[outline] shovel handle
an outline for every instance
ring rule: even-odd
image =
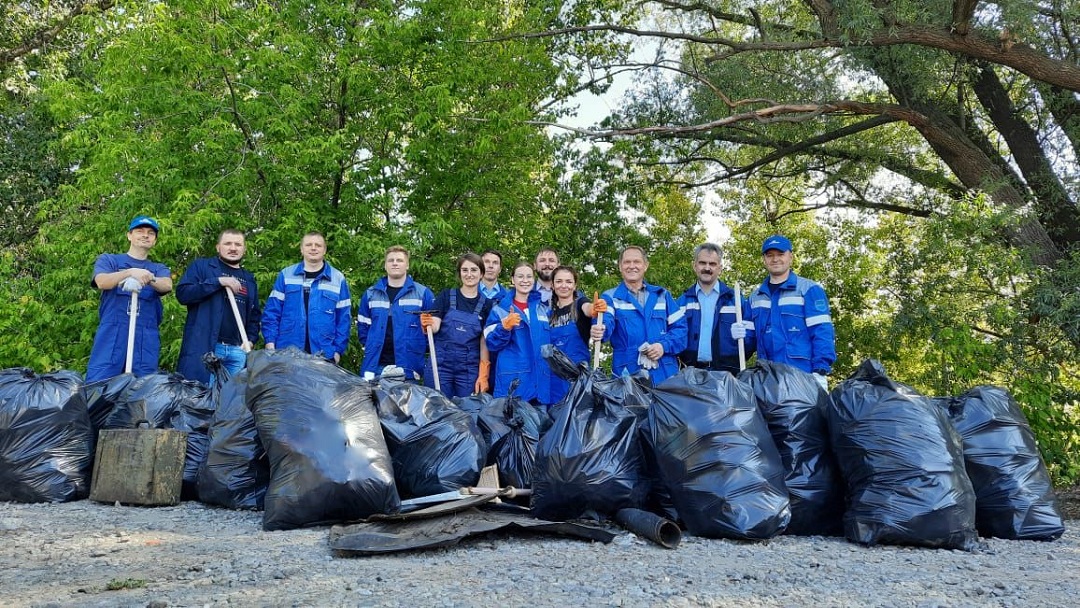
[[[134,345],[135,339],[136,325],[138,313],[138,303],[139,291],[133,291],[130,296],[128,332],[127,339],[127,347],[124,372],[130,374],[133,368]]]
[[[600,364],[601,345],[601,341],[594,341],[593,352],[593,369],[598,369]],[[597,314],[594,319],[594,326],[600,324],[601,315]],[[594,292],[594,303],[599,297],[598,292]]]
[[[435,389],[441,391],[440,381],[433,333],[433,328],[428,325],[426,332],[430,356],[434,386]]]
[[[743,319],[742,314],[742,303],[741,288],[738,282],[735,282],[734,287],[735,311],[736,321],[741,323]],[[746,360],[744,338],[740,338],[738,341],[738,349],[740,370],[746,370]]]
[[[227,288],[224,288],[237,326],[239,331],[243,346],[246,349],[249,343],[249,341],[245,326],[243,321],[234,295],[231,289]]]

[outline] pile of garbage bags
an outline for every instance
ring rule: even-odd
[[[485,465],[497,464],[500,485],[532,492],[517,503],[541,519],[615,518],[620,511],[646,509],[673,519],[693,535],[760,541],[780,534],[841,535],[861,545],[894,544],[970,550],[979,536],[1053,541],[1064,531],[1050,479],[1022,410],[1004,389],[984,385],[956,397],[930,398],[890,378],[879,363],[869,360],[827,394],[808,373],[765,360],[738,375],[689,368],[653,387],[645,376],[613,376],[574,363],[551,347],[543,355],[554,373],[571,385],[564,400],[546,412],[512,394],[497,398],[482,394],[451,401],[435,390],[395,378],[363,379],[323,359],[292,350],[252,352],[245,369],[231,378],[212,357],[206,361],[215,378],[212,388],[165,373],[136,378],[126,375],[86,385],[73,372],[39,375],[25,369],[0,370],[0,500],[59,502],[87,497],[97,429],[146,427],[188,430],[183,497],[234,509],[261,509],[266,531],[350,521],[399,512],[404,503],[477,485]]]

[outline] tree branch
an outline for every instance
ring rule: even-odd
[[[0,68],[4,68],[18,59],[51,43],[70,27],[71,23],[80,16],[94,12],[104,12],[112,8],[115,4],[115,0],[99,0],[73,6],[70,11],[59,20],[50,26],[44,26],[29,34],[13,48],[0,50]]]

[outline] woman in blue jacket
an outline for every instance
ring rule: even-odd
[[[481,257],[474,253],[465,253],[457,259],[457,271],[462,286],[443,290],[435,299],[434,313],[421,313],[421,325],[425,330],[430,325],[433,335],[441,391],[448,397],[466,397],[474,393],[484,392],[488,389],[489,375],[489,354],[483,335],[484,324],[489,316],[493,303],[480,292],[478,286],[483,275],[484,266]],[[429,358],[424,367],[424,384],[434,388],[434,377]]]
[[[525,400],[545,408],[551,404],[550,391],[550,367],[541,359],[540,348],[550,342],[550,330],[547,306],[541,303],[539,292],[533,290],[535,279],[533,268],[527,263],[521,262],[514,267],[512,277],[513,292],[506,294],[491,310],[484,332],[489,351],[499,353],[496,362],[493,395],[497,397],[507,396],[512,381],[520,381],[515,394]]]
[[[577,365],[589,361],[589,336],[592,322],[591,317],[592,303],[584,296],[576,297],[578,276],[572,267],[563,265],[556,268],[552,275],[553,297],[550,315],[551,343]],[[570,386],[569,382],[552,373],[550,399],[553,404],[559,403],[566,396]]]

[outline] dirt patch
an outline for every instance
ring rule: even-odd
[[[1059,507],[1062,517],[1067,520],[1073,520],[1080,519],[1080,485],[1069,488],[1056,490],[1059,503]]]

